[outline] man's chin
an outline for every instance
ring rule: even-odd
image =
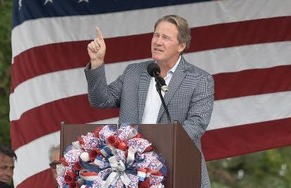
[[[156,61],[161,61],[162,59],[160,56],[154,55],[153,54],[152,59],[154,59]]]

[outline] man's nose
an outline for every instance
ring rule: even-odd
[[[162,37],[157,37],[156,42],[156,44],[161,44],[162,42]]]

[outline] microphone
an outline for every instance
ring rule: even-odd
[[[171,120],[171,119],[167,106],[161,93],[161,90],[165,92],[169,91],[168,90],[168,86],[166,84],[164,79],[159,75],[160,73],[160,68],[157,63],[151,62],[147,67],[148,74],[153,77],[155,77],[156,84],[156,88],[158,92],[160,98],[162,102],[162,104],[165,110],[167,116],[168,122],[169,123],[173,122]]]
[[[153,62],[154,63],[150,63],[147,67],[148,74],[153,77],[155,77],[155,80],[157,84],[157,89],[161,89],[162,91],[166,93],[168,90],[168,86],[166,84],[164,79],[159,75],[160,73],[160,69],[159,65]]]

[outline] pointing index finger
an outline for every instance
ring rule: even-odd
[[[103,36],[101,30],[100,31],[99,27],[96,27],[96,38],[100,39],[98,40],[103,40]]]

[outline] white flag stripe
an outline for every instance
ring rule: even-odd
[[[51,146],[60,144],[60,131],[56,131],[58,132],[48,134],[33,141],[19,148],[15,151],[17,156],[17,162],[15,163],[14,176],[13,180],[14,184],[15,187],[27,178],[48,168],[49,168],[49,149]],[[48,145],[49,142],[52,145]]]
[[[215,1],[204,3],[197,3],[164,7],[113,13],[88,16],[76,16],[52,18],[44,18],[27,21],[14,28],[12,32],[12,57],[14,57],[26,50],[34,47],[54,43],[73,41],[90,40],[96,36],[95,27],[97,26],[101,27],[104,37],[109,38],[113,37],[133,35],[153,32],[153,25],[158,17],[161,17],[166,14],[178,14],[186,18],[189,22],[190,27],[196,27],[224,23],[265,18],[284,16],[289,16],[290,14],[291,0],[280,0],[280,4],[277,1],[263,0],[258,1],[248,0],[246,1]],[[50,28],[58,28],[58,32],[57,34]],[[143,17],[143,24],[140,24],[140,18]],[[281,4],[285,4],[284,8]],[[192,15],[188,13],[192,11]],[[261,9],[256,8],[261,6]]]
[[[291,53],[291,41],[285,41],[283,42],[279,42],[258,44],[241,46],[219,49],[210,50],[192,53],[185,54],[185,58],[191,63],[205,70],[213,75],[223,73],[235,72],[244,70],[259,69],[275,67],[275,66],[290,65]]]
[[[15,88],[14,92],[10,94],[10,120],[13,121],[18,120],[24,112],[45,104],[51,102],[61,99],[84,94],[88,93],[87,88],[87,84],[84,72],[85,64],[84,68],[80,68],[72,69],[45,74],[26,81],[21,84]],[[112,72],[106,75],[108,81],[110,82],[117,78],[118,75],[120,75],[127,65],[133,63],[133,61],[129,61],[116,64],[112,64],[106,65],[106,72]],[[45,82],[45,88],[43,86]]]
[[[51,73],[42,75],[29,80],[19,85],[10,96],[10,121],[17,120],[21,117],[21,115],[27,111],[42,105],[59,99],[66,98],[69,96],[73,96],[83,94],[86,92],[86,82],[84,73],[83,69],[79,68],[80,69],[73,69]]]
[[[291,57],[290,53],[291,49],[291,42],[278,42],[276,43],[270,43],[244,46],[229,48],[212,50],[185,54],[185,58],[190,62],[208,71],[209,73],[214,74],[240,71],[245,70],[268,68],[283,65],[290,65],[290,61]],[[11,106],[10,115],[10,120],[18,120],[24,112],[44,104],[60,99],[87,93],[87,86],[84,74],[84,68],[76,68],[78,69],[73,69],[45,74],[28,80],[19,85],[10,96],[10,102]],[[128,64],[143,61],[141,60],[110,64],[106,64],[106,71],[111,73],[106,75],[109,83],[117,78],[122,72]],[[46,87],[42,87],[45,82]]]
[[[253,96],[249,96],[237,98],[230,99],[220,100],[215,101],[213,113],[210,123],[208,127],[208,130],[231,127],[247,124],[259,122],[269,121],[279,119],[290,118],[291,105],[285,105],[291,102],[291,91],[286,92],[281,92],[269,94],[265,94]]]

